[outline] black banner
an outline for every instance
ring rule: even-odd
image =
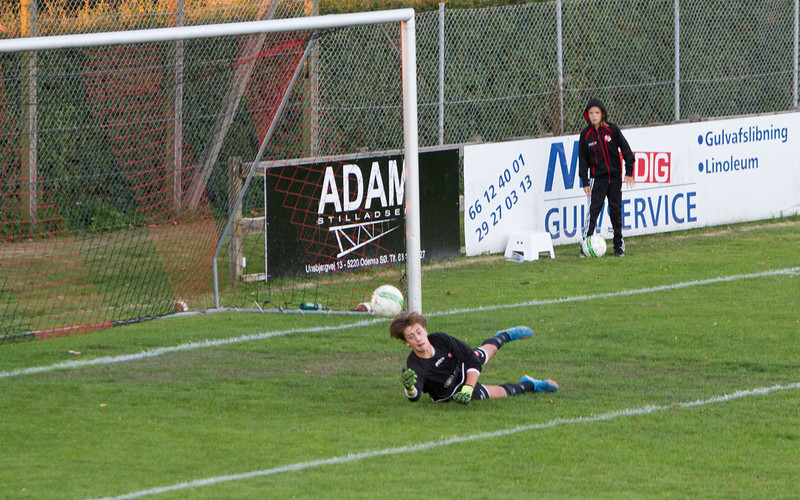
[[[307,276],[358,270],[375,266],[401,265],[406,259],[405,238],[405,181],[403,156],[394,155],[269,168],[267,179],[267,252],[269,278]],[[459,162],[458,149],[420,153],[420,197],[422,261],[451,258],[459,255],[460,249],[458,196],[459,192]]]

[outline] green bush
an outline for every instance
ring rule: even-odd
[[[320,14],[330,14],[404,8],[414,8],[417,12],[437,10],[439,6],[439,0],[319,0]],[[545,0],[526,1],[522,0],[443,0],[447,9],[464,9],[522,4],[540,2]]]

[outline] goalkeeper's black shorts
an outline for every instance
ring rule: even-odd
[[[489,399],[489,394],[487,389],[481,384],[477,382],[474,388],[472,395],[471,400],[484,400]]]

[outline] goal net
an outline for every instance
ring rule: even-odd
[[[356,14],[286,19],[276,6],[255,22],[7,40],[0,43],[0,342],[80,333],[183,311],[222,308],[266,311],[357,310],[379,284],[392,284],[409,293],[409,307],[420,309],[414,19],[412,9]],[[376,70],[371,89],[354,89],[342,72],[325,73],[326,59],[336,55],[337,65],[368,64]],[[337,37],[348,29],[363,41],[357,53],[337,53]],[[383,106],[361,107],[358,90],[382,97]]]

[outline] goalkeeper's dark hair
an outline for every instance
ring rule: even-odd
[[[396,317],[392,322],[390,326],[390,337],[405,341],[404,331],[411,325],[418,324],[425,328],[428,319],[422,314],[415,312],[406,312]]]

